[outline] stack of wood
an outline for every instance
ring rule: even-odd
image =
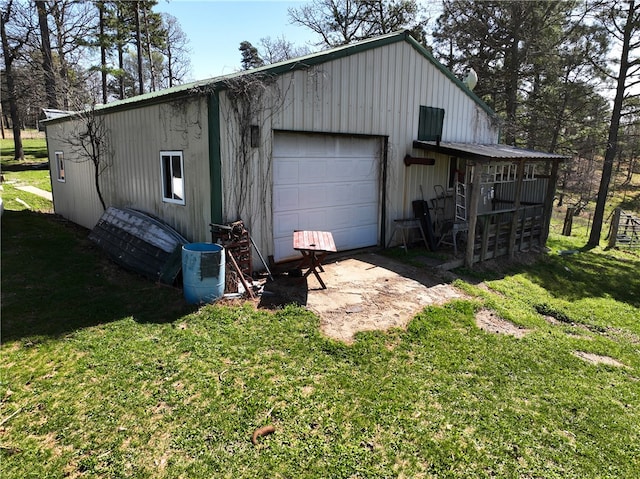
[[[238,282],[243,283],[245,279],[251,284],[253,274],[251,244],[250,236],[242,220],[221,225],[217,224],[211,224],[212,242],[220,244],[224,247],[227,252],[228,258],[231,254],[232,259],[237,265],[239,270],[244,278],[240,278],[236,268],[229,264],[226,269],[225,286],[225,292],[232,293],[238,292]]]

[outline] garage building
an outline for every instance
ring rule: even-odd
[[[293,229],[331,230],[339,251],[387,244],[396,219],[414,217],[412,204],[415,199],[435,200],[439,190],[447,197],[454,197],[456,173],[474,165],[473,150],[454,145],[498,145],[499,125],[492,110],[405,31],[251,70],[183,85],[103,105],[91,111],[54,118],[45,122],[50,160],[55,213],[91,229],[105,212],[96,189],[96,177],[105,206],[125,207],[141,210],[165,221],[191,242],[211,240],[210,223],[228,223],[242,218],[263,255],[280,262],[297,256],[291,243]],[[88,119],[94,119],[102,129],[104,139],[99,174],[78,141],[86,132]],[[539,154],[532,159],[549,163],[543,169],[549,172],[561,157]],[[544,201],[556,181],[548,173],[544,191],[536,195]],[[484,154],[477,162],[492,160]],[[470,251],[471,263],[479,257]]]

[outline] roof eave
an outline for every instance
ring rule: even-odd
[[[518,154],[510,156],[506,154],[503,149],[498,155],[493,155],[476,151],[469,151],[451,144],[416,140],[412,143],[414,148],[452,156],[486,162],[493,161],[516,161],[520,160],[533,161],[557,160],[562,161],[569,159],[568,156],[551,153],[542,152],[520,149],[506,145],[494,144],[496,145],[479,145],[469,144],[470,148],[477,147],[495,148],[500,147],[507,147],[518,152]]]

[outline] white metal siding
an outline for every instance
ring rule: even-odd
[[[260,126],[261,146],[242,152],[233,103],[223,90],[220,97],[221,113],[221,145],[225,220],[231,221],[241,217],[249,227],[263,255],[274,255],[275,251],[272,217],[272,188],[273,176],[272,145],[273,131],[286,131],[355,134],[388,138],[387,198],[385,207],[387,212],[386,235],[392,231],[394,219],[412,216],[412,201],[421,198],[420,186],[427,200],[434,197],[433,185],[447,185],[449,157],[412,149],[412,143],[417,137],[420,104],[445,109],[443,141],[493,143],[497,141],[498,131],[486,112],[444,74],[406,42],[399,42],[331,61],[306,69],[280,75],[262,97],[264,109],[252,104],[252,123]],[[435,158],[437,162],[432,166],[413,165],[407,168],[403,162],[405,154]],[[251,163],[248,170],[242,163]]]
[[[90,229],[95,223],[102,213],[102,209],[94,185],[94,174],[93,165],[79,154],[67,139],[77,134],[78,125],[74,122],[66,122],[48,126],[46,131],[50,168],[50,173],[52,180],[52,192],[55,212],[75,223]],[[55,151],[63,151],[65,168],[65,182],[58,182],[55,161]]]
[[[433,186],[439,184],[447,187],[449,156],[423,152],[412,148],[412,143],[417,137],[420,104],[444,109],[443,141],[494,143],[498,138],[498,129],[485,111],[443,73],[406,42],[400,42],[329,62],[308,69],[281,75],[277,83],[279,91],[287,93],[285,99],[273,107],[268,123],[272,129],[332,133],[349,133],[388,137],[387,223],[386,231],[391,232],[394,219],[412,216],[412,201],[422,197],[421,188],[426,200],[434,197]],[[436,158],[436,164],[432,166],[413,165],[407,168],[402,161],[406,154]]]
[[[110,165],[99,178],[106,206],[131,207],[159,217],[168,223],[189,240],[202,241],[209,239],[210,199],[209,163],[206,101],[200,97],[187,100],[133,109],[104,115],[105,126],[111,133],[108,156]],[[96,224],[103,212],[95,191],[92,165],[89,161],[79,162],[80,155],[67,139],[72,136],[77,136],[82,127],[81,122],[66,122],[47,126],[48,144],[51,156],[55,150],[64,151],[67,180],[65,184],[53,185],[55,212],[89,229]],[[186,205],[179,205],[162,202],[160,155],[161,150],[178,150],[183,151]]]
[[[274,254],[272,215],[273,172],[272,149],[273,131],[284,131],[354,134],[388,138],[387,201],[382,207],[387,211],[386,231],[391,232],[394,219],[411,215],[411,201],[421,197],[421,185],[426,199],[433,197],[433,185],[446,185],[448,178],[448,157],[413,150],[412,142],[416,139],[420,104],[445,109],[443,141],[489,143],[497,142],[498,131],[486,112],[435,66],[404,40],[371,50],[365,50],[309,68],[282,74],[265,88],[262,98],[253,102],[247,120],[261,129],[259,147],[248,148],[242,138],[234,105],[224,90],[220,94],[220,132],[222,167],[223,221],[232,221],[242,217],[264,256]],[[169,101],[161,105],[141,107],[127,111],[108,113],[105,117],[113,135],[112,149],[114,164],[101,179],[108,205],[133,207],[160,216],[191,241],[209,239],[210,204],[211,190],[209,169],[207,104],[205,96],[195,96],[189,101]],[[57,212],[89,228],[93,226],[102,212],[94,192],[91,169],[87,163],[75,164],[67,161],[67,183],[54,184],[55,207]],[[159,150],[180,150],[184,151],[186,200],[185,206],[162,203]],[[60,140],[69,134],[63,124],[53,124],[48,129],[50,154],[57,150],[65,151],[65,161],[73,156]],[[403,159],[406,155],[435,157],[437,163],[432,166],[404,166]]]

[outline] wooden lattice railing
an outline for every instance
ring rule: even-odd
[[[608,238],[609,242],[608,247],[625,247],[629,248],[640,247],[640,218],[624,212],[620,208],[616,208],[613,213]]]
[[[479,213],[474,245],[474,262],[495,258],[509,254],[510,250],[524,252],[541,246],[541,235],[543,228],[543,205],[536,204],[519,208],[518,210],[511,208]],[[517,215],[515,221],[513,215]]]

